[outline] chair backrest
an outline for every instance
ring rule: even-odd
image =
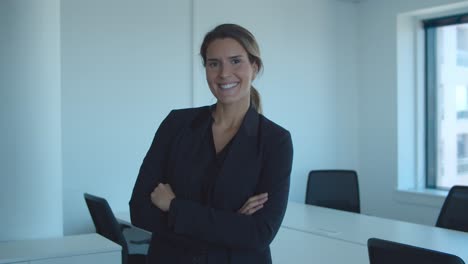
[[[360,213],[360,204],[358,178],[356,171],[350,170],[313,170],[309,173],[306,191],[306,204],[314,205],[336,209],[353,212]]]
[[[86,193],[85,192],[84,197],[92,219],[97,233],[118,244],[122,247],[122,263],[127,263],[128,253],[128,248],[126,240],[121,230],[120,226],[113,213],[107,201],[103,198],[99,197]]]
[[[375,238],[371,238],[367,241],[370,264],[422,264],[464,264],[464,261],[460,257],[445,253],[395,242]]]
[[[468,232],[468,186],[453,186],[450,190],[445,200],[436,223],[436,226],[439,227],[461,231]]]

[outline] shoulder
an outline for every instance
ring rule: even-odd
[[[201,117],[206,117],[209,113],[209,109],[208,105],[203,107],[190,108],[180,109],[174,109],[170,111],[170,112],[164,119],[160,125],[158,130],[164,131],[168,131],[168,133],[172,133],[185,127],[190,126],[194,121],[203,118]]]
[[[264,137],[269,138],[279,139],[282,138],[290,138],[291,136],[289,131],[283,127],[269,119],[263,115],[259,113],[259,122],[260,128]]]
[[[202,107],[189,108],[179,109],[174,109],[170,112],[166,118],[166,119],[169,123],[182,125],[183,124],[189,124],[193,121],[199,118],[203,118],[204,117],[209,116],[210,110],[209,111],[209,106],[204,106]]]
[[[188,108],[178,109],[174,109],[169,113],[168,117],[173,118],[186,118],[195,117],[201,113],[203,113],[209,111],[209,106],[204,106],[202,107]]]
[[[289,131],[271,120],[260,114],[259,117],[260,140],[264,150],[267,155],[266,157],[276,157],[281,160],[291,160],[293,153],[293,144],[291,135]]]

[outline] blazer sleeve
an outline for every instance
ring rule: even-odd
[[[226,210],[219,210],[204,206],[197,202],[175,198],[171,203],[169,213],[169,222],[174,232],[212,243],[232,248],[257,249],[268,247],[279,229],[285,213],[288,199],[293,152],[292,142],[290,133],[286,131],[282,136],[271,141],[266,152],[259,185],[257,189],[258,193],[268,192],[268,200],[262,209],[249,216]]]
[[[141,165],[137,179],[133,189],[132,195],[129,203],[131,220],[134,225],[143,229],[156,233],[163,233],[167,231],[167,214],[152,204],[150,195],[159,182],[162,182],[166,174],[168,159],[170,147],[174,132],[174,110],[163,120],[155,135],[152,143]]]

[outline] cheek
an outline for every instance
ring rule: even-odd
[[[251,83],[253,79],[253,76],[251,72],[249,71],[245,71],[243,74],[243,81],[247,84]]]
[[[212,91],[216,90],[217,84],[213,78],[210,79],[207,75],[207,83],[209,87],[210,90]]]
[[[208,72],[206,72],[206,80],[209,85],[212,85],[210,84],[214,83],[215,79],[214,75]]]
[[[208,82],[212,79],[211,76],[211,75],[208,70],[205,70],[205,75],[206,79]]]
[[[253,68],[249,66],[246,66],[239,69],[239,73],[246,82],[251,82],[253,80],[254,76],[254,72]]]

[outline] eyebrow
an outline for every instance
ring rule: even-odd
[[[236,56],[232,56],[228,57],[228,59],[232,59],[241,58],[244,56],[242,55],[234,55]],[[219,59],[213,58],[207,58],[207,61],[219,61]]]

